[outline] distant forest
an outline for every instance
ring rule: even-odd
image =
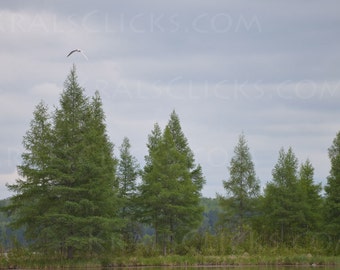
[[[24,234],[24,229],[22,228],[14,230],[10,228],[11,217],[5,214],[0,212],[0,246],[4,250],[9,250],[19,243],[19,244],[27,247],[28,243],[25,239]],[[201,198],[200,204],[203,208],[203,219],[199,229],[199,231],[214,234],[216,233],[216,223],[217,225],[219,215],[221,212],[220,206],[217,198]],[[154,230],[150,227],[145,225],[140,231],[141,233],[138,237],[141,239],[153,236]],[[0,200],[0,209],[8,205],[11,199]]]
[[[9,199],[1,201],[0,232],[0,243],[3,250],[8,251],[21,247],[31,252],[68,259],[90,257],[96,254],[134,255],[149,256],[174,254],[183,255],[198,255],[255,254],[286,249],[306,253],[340,255],[340,132],[335,138],[328,151],[331,164],[330,173],[322,196],[321,184],[314,183],[314,168],[310,161],[299,162],[292,148],[280,149],[278,159],[272,171],[272,181],[267,183],[262,194],[248,145],[244,134],[240,134],[228,167],[229,177],[223,181],[224,190],[214,199],[202,198],[201,192],[205,182],[201,167],[197,162],[182,129],[179,117],[174,110],[163,129],[156,122],[148,137],[147,145],[148,153],[145,157],[145,164],[142,169],[131,154],[129,138],[125,137],[119,148],[119,157],[113,154],[114,145],[110,141],[106,131],[105,118],[101,98],[97,91],[93,97],[86,96],[83,88],[78,84],[76,70],[74,65],[64,84],[64,90],[61,94],[58,106],[52,112],[42,100],[35,108],[29,129],[23,137],[22,163],[18,165],[19,180],[7,187],[15,194]]]

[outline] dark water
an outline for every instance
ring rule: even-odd
[[[209,266],[211,267],[204,266],[200,266],[194,267],[190,266],[186,267],[181,266],[179,267],[143,267],[133,268],[135,267],[127,268],[122,268],[120,269],[137,270],[307,270],[311,269],[320,270],[340,270],[340,266],[318,266],[305,265],[301,266],[222,266],[224,267],[218,266]]]
[[[278,265],[268,266],[256,266],[258,265],[250,266],[223,266],[213,265],[211,266],[152,266],[128,267],[106,267],[102,268],[98,267],[98,268],[94,267],[80,268],[82,267],[76,268],[64,268],[70,270],[340,270],[340,265],[299,265],[293,266],[295,265],[289,266]],[[60,268],[49,268],[49,270],[63,270]],[[24,270],[23,268],[18,270]],[[2,269],[0,266],[0,270]]]

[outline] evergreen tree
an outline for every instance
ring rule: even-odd
[[[14,216],[10,225],[17,229],[26,224],[26,238],[33,239],[38,242],[44,242],[44,236],[40,233],[43,227],[40,221],[41,216],[45,213],[50,203],[50,193],[51,187],[54,183],[51,167],[52,161],[51,148],[53,147],[52,126],[50,120],[50,116],[48,112],[48,107],[41,101],[36,107],[33,115],[33,119],[30,124],[30,128],[26,133],[23,139],[23,144],[25,151],[22,155],[22,164],[18,166],[18,173],[20,177],[15,184],[7,185],[10,190],[16,193],[11,199],[9,205],[4,209]]]
[[[138,192],[137,203],[140,207],[137,210],[137,216],[139,220],[143,223],[147,224],[151,224],[153,217],[154,219],[154,215],[152,212],[152,208],[156,207],[156,205],[152,205],[153,194],[157,194],[158,190],[153,190],[154,186],[154,182],[146,180],[148,176],[153,170],[153,163],[157,163],[155,162],[153,153],[157,150],[161,142],[162,138],[162,133],[161,129],[157,122],[148,137],[148,141],[147,146],[149,154],[145,156],[145,165],[142,172],[141,171],[142,177],[142,183],[138,187]]]
[[[340,236],[340,182],[340,132],[338,132],[331,146],[328,150],[328,152],[331,164],[330,174],[327,179],[327,184],[325,187],[325,226],[327,234],[330,235],[335,243],[339,240]]]
[[[230,176],[229,180],[223,181],[223,185],[228,197],[219,196],[220,204],[224,211],[222,219],[226,222],[233,223],[230,225],[239,226],[242,230],[243,224],[249,223],[249,219],[253,216],[255,210],[254,207],[254,201],[259,195],[259,190],[260,188],[259,181],[256,176],[254,166],[244,134],[239,136],[238,143],[234,150],[234,155],[230,162],[229,170]]]
[[[117,177],[119,192],[120,203],[122,206],[120,210],[120,216],[124,221],[123,235],[124,241],[131,249],[135,243],[138,226],[136,219],[136,211],[137,179],[140,173],[139,163],[138,165],[136,158],[131,155],[130,150],[131,146],[128,138],[125,137],[120,148],[120,158],[118,163],[117,172]]]
[[[75,67],[73,67],[65,83],[63,92],[60,99],[60,106],[52,117],[52,123],[47,120],[46,109],[40,105],[35,113],[31,128],[24,139],[24,144],[26,151],[23,155],[23,163],[19,168],[19,173],[22,178],[16,181],[14,185],[8,187],[18,193],[12,199],[12,203],[8,208],[16,213],[13,225],[27,227],[27,236],[38,249],[45,251],[55,251],[60,250],[69,258],[73,258],[75,252],[95,252],[110,248],[114,234],[114,230],[118,225],[118,220],[115,216],[117,208],[115,189],[115,168],[116,162],[113,156],[113,145],[109,142],[105,127],[101,101],[98,92],[92,100],[85,96],[84,91],[78,84]]]
[[[193,155],[187,144],[186,139],[181,131],[180,124],[173,128],[171,120],[160,137],[160,127],[156,124],[152,133],[149,137],[148,149],[150,154],[146,157],[146,164],[143,175],[142,183],[140,186],[140,198],[142,210],[142,220],[154,228],[156,236],[156,243],[161,245],[165,255],[168,247],[173,247],[174,241],[180,241],[186,233],[193,229],[201,222],[203,209],[200,205],[200,189],[204,181],[202,176],[194,163]],[[181,139],[184,144],[178,143]]]
[[[286,153],[282,147],[279,153],[279,158],[272,172],[273,180],[267,184],[265,189],[263,211],[265,213],[264,220],[266,233],[271,235],[276,234],[281,242],[289,243],[300,233],[305,231],[306,227],[306,219],[304,211],[304,205],[301,205],[301,193],[299,188],[297,171],[298,167],[298,160],[290,147]]]
[[[160,127],[158,123],[155,123],[153,130],[152,130],[150,135],[148,135],[148,141],[147,146],[149,153],[149,155],[146,155],[145,157],[145,161],[146,163],[144,167],[144,172],[146,173],[152,170],[152,166],[154,161],[153,162],[152,157],[150,154],[151,153],[157,149],[162,138],[162,132]]]
[[[195,163],[194,155],[190,147],[187,139],[183,131],[181,126],[179,117],[174,109],[171,114],[167,125],[165,129],[169,128],[168,129],[172,136],[176,150],[180,152],[185,158],[185,165],[190,175],[190,181],[184,182],[180,184],[183,189],[182,193],[186,195],[186,205],[184,202],[182,206],[186,207],[186,211],[190,212],[191,214],[187,216],[183,214],[183,224],[178,228],[175,236],[177,240],[181,240],[185,233],[195,228],[202,220],[202,215],[204,208],[200,206],[201,191],[205,182],[201,166]]]
[[[322,202],[320,193],[321,191],[321,184],[314,184],[314,168],[308,158],[305,163],[301,164],[299,174],[299,187],[301,194],[301,205],[304,206],[304,213],[306,221],[307,229],[313,232],[317,231],[320,227],[322,218],[321,213],[321,204]]]
[[[194,154],[193,153],[189,146],[188,141],[183,132],[181,127],[180,120],[176,112],[174,111],[170,114],[170,119],[167,125],[169,128],[175,143],[176,148],[179,152],[183,153],[186,157],[187,168],[189,169],[191,176],[192,182],[197,186],[197,190],[199,193],[202,189],[205,182],[203,175],[201,166],[195,164]]]

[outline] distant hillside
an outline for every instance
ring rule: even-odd
[[[25,242],[24,237],[24,229],[14,230],[9,227],[10,217],[7,216],[5,212],[0,211],[0,250],[5,249],[5,250],[11,248],[14,242],[18,242],[22,244],[26,243]],[[0,200],[0,208],[4,207],[4,206],[8,205],[9,201],[9,199],[3,199],[5,200]]]
[[[219,214],[221,211],[217,198],[204,198],[204,196],[201,200],[201,204],[204,208],[204,212],[203,214],[204,218],[202,226],[202,229],[211,233],[215,233],[216,225],[218,218]]]

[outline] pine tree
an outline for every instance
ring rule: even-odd
[[[304,162],[306,163],[301,164],[299,174],[299,188],[301,192],[301,206],[304,206],[304,213],[306,220],[306,225],[308,230],[313,232],[317,231],[320,227],[322,218],[321,213],[321,206],[322,202],[320,193],[321,191],[321,184],[314,184],[314,169],[309,159]]]
[[[228,197],[219,196],[220,204],[223,209],[224,209],[223,220],[230,223],[229,226],[231,225],[239,227],[242,229],[243,225],[248,224],[250,219],[254,214],[254,201],[259,195],[259,187],[260,189],[259,181],[256,176],[254,166],[244,134],[239,136],[238,143],[234,150],[234,155],[230,162],[229,170],[230,176],[229,180],[223,181],[223,185]]]
[[[154,159],[154,152],[157,151],[162,139],[162,132],[160,126],[155,122],[154,128],[148,136],[148,141],[147,145],[148,151],[148,155],[145,156],[145,165],[142,172],[141,171],[142,177],[142,183],[138,187],[138,191],[137,204],[140,206],[137,212],[137,216],[139,220],[143,223],[147,224],[151,224],[153,219],[155,218],[155,215],[151,209],[157,205],[153,205],[153,194],[157,194],[159,190],[153,190],[154,186],[154,181],[148,181],[148,175],[152,173],[153,167],[153,163],[157,163]],[[155,186],[157,189],[158,187],[156,184]]]
[[[129,248],[133,248],[136,239],[136,235],[138,231],[138,225],[136,221],[136,217],[137,207],[136,203],[137,187],[137,179],[140,174],[140,168],[136,158],[131,155],[130,150],[131,146],[128,138],[125,137],[120,147],[120,158],[118,164],[117,171],[118,191],[119,189],[118,195],[120,199],[120,203],[122,206],[119,212],[120,216],[124,221],[123,235],[124,241],[128,246]]]
[[[174,142],[175,148],[180,153],[185,157],[184,164],[190,175],[190,181],[184,182],[184,180],[181,184],[182,189],[181,193],[185,194],[185,201],[183,201],[183,205],[186,209],[183,213],[182,220],[182,224],[178,228],[175,235],[175,239],[179,240],[190,230],[195,229],[202,220],[203,209],[200,205],[201,191],[205,182],[201,166],[198,163],[196,166],[194,155],[190,147],[187,139],[182,129],[179,117],[174,109],[171,114],[167,126],[166,124],[165,130],[168,128]],[[185,214],[186,211],[190,213],[190,215]]]
[[[340,237],[340,183],[340,132],[338,132],[331,146],[328,150],[331,166],[330,173],[327,179],[327,184],[325,187],[325,221],[325,226],[327,234],[330,235],[334,242],[336,243]]]
[[[17,218],[13,224],[26,226],[27,230],[27,237],[42,251],[55,251],[60,250],[69,258],[73,258],[75,252],[98,252],[111,247],[114,230],[120,224],[115,216],[117,209],[115,189],[115,170],[116,162],[113,156],[113,145],[109,142],[105,127],[101,101],[98,92],[92,100],[85,96],[84,91],[78,84],[75,67],[74,66],[65,82],[63,93],[60,98],[60,108],[56,109],[51,122],[47,121],[48,118],[41,105],[35,115],[31,128],[24,139],[24,144],[26,151],[23,155],[23,163],[19,168],[19,172],[22,178],[9,188],[19,193],[12,198],[11,210],[15,211]],[[27,204],[34,206],[28,209]]]
[[[150,135],[148,137],[148,141],[147,146],[149,153],[149,155],[146,155],[145,157],[145,161],[146,163],[144,167],[144,172],[149,172],[152,168],[153,161],[151,156],[150,153],[151,153],[157,149],[162,138],[162,132],[160,127],[158,123],[155,123],[153,130],[152,130]]]
[[[170,119],[167,125],[169,128],[172,135],[174,139],[177,150],[184,154],[186,157],[187,168],[189,169],[191,176],[192,181],[197,187],[197,191],[200,192],[205,184],[205,180],[203,176],[202,169],[200,165],[196,165],[194,155],[192,151],[189,146],[188,141],[183,132],[181,127],[180,120],[176,112],[174,111],[170,114]]]
[[[18,166],[18,173],[20,177],[15,184],[8,185],[9,190],[14,191],[15,195],[11,199],[11,204],[4,209],[14,214],[11,225],[16,229],[26,224],[26,235],[28,239],[34,239],[37,241],[44,241],[44,236],[40,233],[42,229],[42,225],[39,219],[45,212],[49,205],[51,187],[54,183],[51,168],[51,158],[52,160],[51,149],[53,147],[52,126],[50,120],[50,116],[48,112],[48,107],[41,101],[36,107],[33,115],[33,119],[30,124],[30,128],[26,133],[23,139],[23,144],[25,151],[22,155],[22,164]]]
[[[156,243],[161,245],[163,250],[163,254],[167,254],[167,247],[171,248],[176,241],[180,241],[186,233],[195,228],[201,222],[203,209],[200,205],[200,189],[204,181],[199,168],[194,165],[194,161],[192,153],[188,146],[186,139],[181,131],[180,125],[172,126],[171,119],[160,137],[160,128],[157,124],[149,138],[148,148],[150,153],[146,158],[146,164],[143,175],[142,183],[140,186],[140,197],[143,221],[150,225],[155,229],[156,237]]]
[[[265,189],[263,211],[265,213],[264,220],[266,232],[269,234],[276,234],[281,242],[290,243],[294,237],[306,230],[306,219],[304,211],[305,206],[301,204],[301,194],[298,181],[298,176],[297,172],[298,166],[298,161],[291,147],[286,153],[281,147],[278,160],[272,172],[273,180],[267,184]]]

